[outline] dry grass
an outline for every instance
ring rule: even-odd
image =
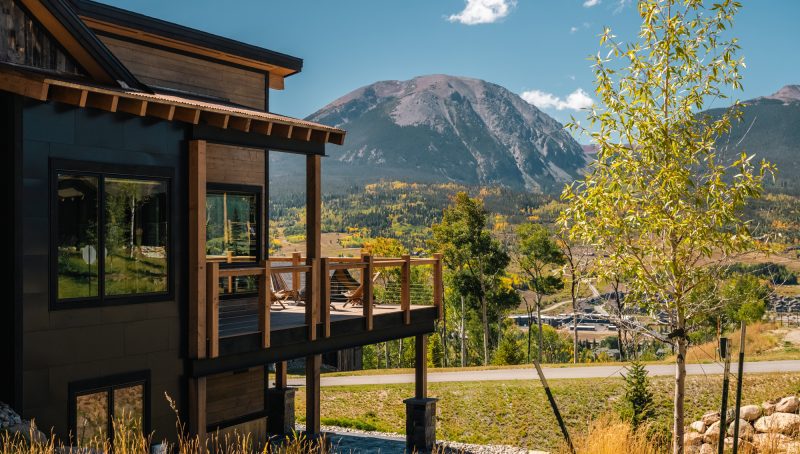
[[[782,343],[781,329],[774,323],[760,322],[748,326],[745,341],[745,353],[748,361],[761,360],[797,359],[799,355],[796,349],[787,347]],[[687,354],[687,360],[691,363],[707,363],[717,360],[716,352],[719,342],[716,340],[689,347]],[[731,357],[734,362],[738,357],[740,342],[740,329],[726,335],[731,339],[732,345]],[[670,357],[665,361],[672,363],[676,358]]]
[[[669,443],[661,437],[652,434],[648,427],[633,428],[630,423],[623,421],[611,414],[604,414],[591,423],[587,432],[576,440],[574,446],[578,454],[616,454],[620,453],[635,454],[661,454],[669,451]],[[570,452],[564,446],[558,450],[563,454]]]

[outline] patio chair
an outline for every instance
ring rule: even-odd
[[[276,292],[280,292],[284,295],[283,301],[292,300],[299,304],[304,303],[304,298],[300,291],[290,288],[280,273],[271,273],[272,282],[272,286]]]
[[[362,306],[364,302],[363,299],[364,289],[363,282],[360,286],[353,290],[343,292],[342,295],[347,299],[342,307],[343,309],[349,304],[354,307],[357,306]],[[379,271],[374,273],[372,280],[373,285],[377,280],[381,273]]]

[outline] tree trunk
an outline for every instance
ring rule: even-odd
[[[541,316],[541,307],[538,303],[536,309],[537,315],[538,337],[538,343],[537,360],[540,365],[542,363],[543,353],[543,334]]]
[[[447,343],[447,314],[445,301],[442,301],[442,330],[440,336],[442,344],[442,367],[447,367],[448,363],[447,356],[448,356]]]
[[[687,347],[685,338],[679,336],[676,341],[677,347],[674,398],[673,429],[673,454],[683,454],[684,422],[684,403],[685,389],[686,367],[685,360]]]
[[[484,297],[481,297],[482,322],[483,324],[483,355],[484,359],[483,364],[488,366],[489,360],[488,350],[489,336],[489,328],[488,315],[487,304]]]
[[[460,327],[461,351],[461,367],[466,367],[466,342],[465,319],[465,306],[464,297],[465,296],[461,295],[461,323]]]
[[[573,356],[573,360],[574,364],[578,363],[579,356],[578,345],[579,340],[578,335],[578,315],[575,309],[575,305],[573,303],[573,351],[574,349]]]

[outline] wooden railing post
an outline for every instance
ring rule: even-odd
[[[206,292],[206,318],[208,346],[208,357],[215,358],[219,356],[219,281],[220,277],[219,272],[219,263],[213,262],[207,263]]]
[[[434,257],[436,261],[433,268],[433,303],[436,308],[437,306],[439,320],[443,319],[443,296],[444,292],[443,283],[443,255],[440,253],[435,253]]]
[[[188,230],[189,252],[189,305],[188,350],[190,358],[202,358],[206,357],[207,330],[206,325],[206,228],[206,141],[194,140],[189,142],[189,197]]]
[[[320,293],[321,315],[323,327],[323,336],[326,338],[330,336],[330,301],[331,297],[330,290],[331,281],[330,274],[330,257],[325,257],[321,259],[320,271],[321,279]]]
[[[317,325],[319,321],[320,293],[320,275],[319,277],[320,266],[318,258],[307,258],[307,265],[311,266],[306,282],[305,320],[308,327],[308,339],[313,342],[317,337]]]
[[[402,259],[404,262],[401,268],[401,308],[403,313],[404,324],[411,324],[411,318],[410,286],[411,276],[411,260],[410,255],[403,255]]]
[[[189,378],[189,430],[191,434],[198,435],[200,446],[205,446],[205,442],[207,426],[207,408],[206,377]]]
[[[300,275],[300,271],[294,270],[291,275],[292,277],[292,289],[296,295],[300,289],[300,282],[301,278]],[[302,258],[301,253],[295,251],[292,255],[291,259],[292,266],[300,266]]]
[[[374,259],[372,255],[366,254],[362,256],[362,260],[365,264],[362,271],[363,305],[363,315],[365,318],[365,329],[370,332],[373,328],[373,284],[372,280],[374,267]]]
[[[258,298],[259,310],[259,325],[262,334],[261,339],[262,348],[269,348],[270,344],[270,331],[271,285],[271,270],[269,260],[262,260],[263,271],[259,276],[259,294]]]

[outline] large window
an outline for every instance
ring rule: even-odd
[[[112,442],[116,432],[125,431],[149,434],[148,402],[149,395],[147,371],[133,374],[79,382],[70,385],[70,427],[72,439],[80,446],[95,446],[107,440]]]
[[[169,270],[169,178],[159,175],[165,173],[156,171],[140,174],[127,174],[85,170],[91,166],[64,166],[54,170],[55,198],[52,225],[54,230],[55,252],[55,296],[61,306],[71,302],[82,304],[129,301],[133,298],[163,295],[170,291]],[[69,170],[78,167],[82,170]]]
[[[259,252],[261,240],[261,187],[209,184],[207,189],[206,204],[206,240],[207,258],[225,263],[242,263],[259,261],[260,256]]]

